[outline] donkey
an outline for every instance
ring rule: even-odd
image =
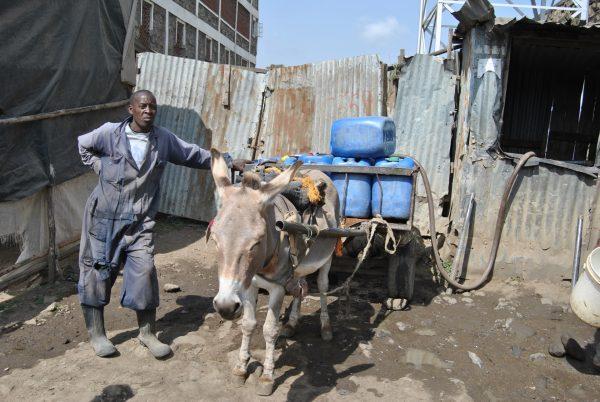
[[[239,361],[232,371],[236,382],[241,383],[245,382],[250,357],[249,348],[251,336],[256,327],[256,304],[259,287],[269,292],[268,310],[263,329],[266,348],[262,374],[259,379],[257,392],[261,395],[269,395],[273,392],[274,356],[275,343],[280,329],[279,318],[284,296],[289,285],[318,270],[318,287],[320,294],[320,306],[321,338],[327,341],[332,339],[332,330],[327,308],[328,274],[337,239],[317,237],[294,270],[290,260],[290,239],[277,231],[275,225],[276,221],[286,219],[290,213],[296,212],[294,206],[280,194],[293,178],[302,163],[297,162],[268,183],[263,183],[255,173],[245,173],[241,186],[233,186],[228,176],[228,168],[220,152],[212,148],[212,173],[221,202],[220,207],[207,236],[211,236],[216,243],[219,271],[219,290],[213,301],[214,308],[224,319],[233,320],[243,315],[241,330],[243,335],[239,355]],[[326,185],[324,192],[325,202],[315,213],[315,224],[321,228],[337,227],[339,222],[339,205],[338,194],[330,179],[322,172],[314,170],[305,173],[316,182],[322,180]],[[296,292],[291,308],[289,318],[282,335],[292,336],[300,318],[301,292]]]

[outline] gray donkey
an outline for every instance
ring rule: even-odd
[[[219,278],[219,290],[213,301],[215,309],[224,319],[233,320],[243,315],[242,328],[243,335],[239,355],[239,361],[233,370],[234,379],[241,384],[245,381],[250,357],[249,346],[252,334],[256,327],[256,304],[259,287],[269,292],[268,312],[263,328],[266,350],[262,374],[259,379],[257,391],[260,395],[269,395],[273,392],[274,350],[280,327],[279,318],[286,289],[294,294],[291,311],[282,335],[291,336],[295,331],[300,315],[301,296],[307,289],[299,284],[305,276],[319,270],[318,280],[321,308],[321,335],[324,340],[332,340],[332,331],[327,308],[328,274],[337,239],[317,238],[300,258],[295,270],[290,260],[290,239],[276,230],[275,224],[277,220],[285,220],[297,213],[296,209],[281,193],[293,178],[302,163],[297,162],[268,183],[261,182],[257,174],[245,173],[241,186],[233,186],[228,176],[228,168],[219,151],[212,149],[212,174],[222,203],[207,236],[214,238],[218,252]],[[337,191],[328,177],[320,171],[312,170],[305,173],[316,182],[323,181],[325,185],[324,196],[324,205],[313,214],[314,224],[321,228],[337,227],[339,222],[339,203]]]

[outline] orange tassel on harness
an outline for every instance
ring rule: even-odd
[[[338,238],[335,248],[335,254],[338,258],[339,257],[343,256],[343,243],[341,238]]]

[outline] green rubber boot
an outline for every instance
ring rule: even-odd
[[[82,308],[86,326],[90,337],[90,342],[97,356],[102,357],[108,357],[115,354],[117,350],[113,344],[108,339],[105,332],[103,308],[100,308],[82,305]]]
[[[163,358],[167,356],[172,352],[170,346],[159,341],[154,333],[155,331],[156,309],[151,309],[149,310],[138,310],[136,311],[139,328],[139,332],[138,339],[142,345],[147,347],[155,358]]]

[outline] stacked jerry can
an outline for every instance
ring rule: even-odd
[[[334,165],[391,167],[402,168],[413,168],[415,163],[409,158],[389,157],[395,152],[396,138],[396,131],[394,121],[388,117],[371,116],[355,118],[346,118],[335,121],[332,126],[331,133],[331,150],[334,157],[330,163]],[[384,218],[407,219],[410,213],[410,198],[412,190],[412,177],[358,174],[333,173],[331,177],[338,192],[343,216],[359,218],[368,218],[375,215],[380,215]]]

